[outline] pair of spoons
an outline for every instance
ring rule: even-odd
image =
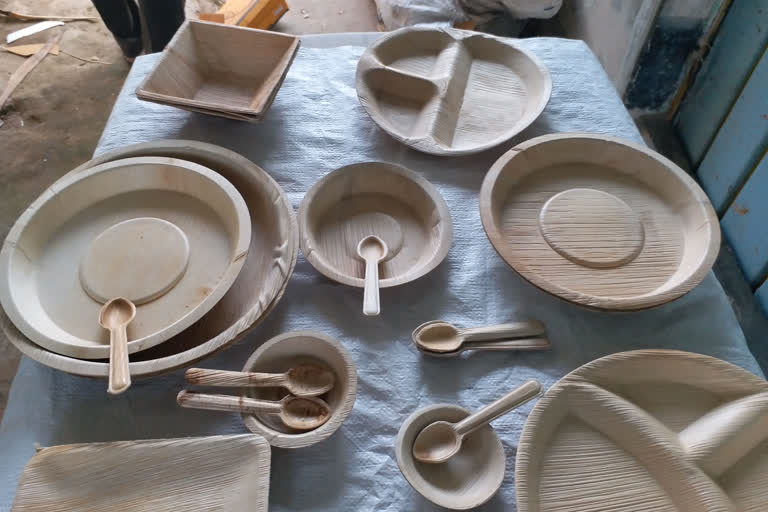
[[[515,408],[524,404],[539,395],[542,389],[541,384],[535,380],[530,380],[494,402],[484,407],[460,421],[455,423],[444,421],[433,422],[421,430],[414,441],[412,452],[415,459],[425,463],[438,463],[445,462],[459,452],[465,437],[476,431],[490,422]]]
[[[424,354],[439,357],[450,357],[457,356],[467,350],[493,351],[514,350],[546,350],[552,347],[548,339],[544,338],[545,328],[541,322],[534,320],[474,328],[460,329],[447,322],[436,320],[422,324],[413,331],[412,338],[418,349]]]
[[[330,391],[335,383],[335,375],[329,370],[319,365],[306,363],[298,365],[283,373],[270,373],[242,372],[193,368],[186,371],[185,378],[188,384],[225,387],[282,387],[292,393],[279,401],[272,401],[225,395],[199,393],[182,390],[177,397],[177,403],[183,407],[212,410],[231,411],[247,414],[261,413],[276,414],[285,425],[296,430],[310,430],[318,427],[327,422],[331,415],[330,406],[324,401],[316,397]]]

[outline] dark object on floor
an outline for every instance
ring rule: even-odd
[[[628,109],[636,108],[657,111],[667,111],[668,102],[674,95],[680,83],[682,70],[686,69],[686,62],[691,54],[698,48],[699,41],[705,29],[704,24],[701,20],[693,20],[674,18],[668,21],[663,20],[655,25],[635,68],[634,75],[625,94],[625,103]]]
[[[0,113],[15,89],[34,68],[46,57],[53,47],[57,46],[63,34],[60,32],[31,57],[18,67],[10,77],[5,87],[0,93]]]
[[[181,25],[185,19],[184,10],[185,0],[139,0],[139,5],[133,0],[92,0],[106,26],[112,33],[126,58],[130,61],[145,50],[142,38],[142,25],[147,30],[149,47],[146,48],[147,54],[162,51]]]

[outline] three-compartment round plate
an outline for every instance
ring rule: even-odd
[[[518,511],[523,512],[563,511],[651,510],[665,512],[765,511],[768,481],[768,382],[739,367],[709,356],[672,350],[640,350],[613,354],[587,363],[564,377],[541,397],[526,421],[516,455],[515,482]]]
[[[361,104],[376,123],[393,137],[417,150],[438,155],[458,155],[475,153],[505,142],[529,126],[543,111],[551,95],[552,83],[549,71],[536,57],[511,40],[464,30],[426,27],[407,27],[392,32],[379,39],[364,52],[357,67],[356,88]]]
[[[12,228],[0,252],[0,301],[9,318],[28,339],[53,352],[82,359],[103,359],[109,357],[109,335],[98,323],[100,308],[107,295],[125,296],[137,303],[137,315],[128,328],[130,354],[152,347],[183,331],[216,305],[237,277],[246,259],[251,236],[251,224],[247,206],[236,188],[223,177],[202,165],[173,158],[139,157],[104,163],[79,173],[70,174],[55,183],[26,210]]]

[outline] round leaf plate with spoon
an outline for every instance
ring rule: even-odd
[[[98,322],[102,303],[121,297],[136,303],[136,316],[127,327],[128,353],[134,353],[158,344],[184,330],[213,307],[233,283],[247,256],[252,226],[243,196],[225,179],[206,167],[179,159],[160,157],[134,157],[106,163],[66,176],[54,184],[27,209],[12,228],[0,252],[0,301],[9,318],[29,339],[53,352],[81,359],[106,359],[111,354],[105,331]]]

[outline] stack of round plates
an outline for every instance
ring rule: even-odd
[[[23,353],[51,367],[79,375],[107,377],[110,334],[98,324],[101,305],[115,297],[126,297],[136,304],[136,316],[128,327],[131,375],[135,377],[164,373],[190,364],[228,346],[267,315],[280,298],[296,262],[298,247],[298,230],[292,207],[278,184],[259,167],[238,154],[214,145],[189,141],[161,141],[135,145],[106,154],[88,162],[59,179],[26,210],[12,228],[0,253],[0,301],[3,307],[0,325],[7,336]]]

